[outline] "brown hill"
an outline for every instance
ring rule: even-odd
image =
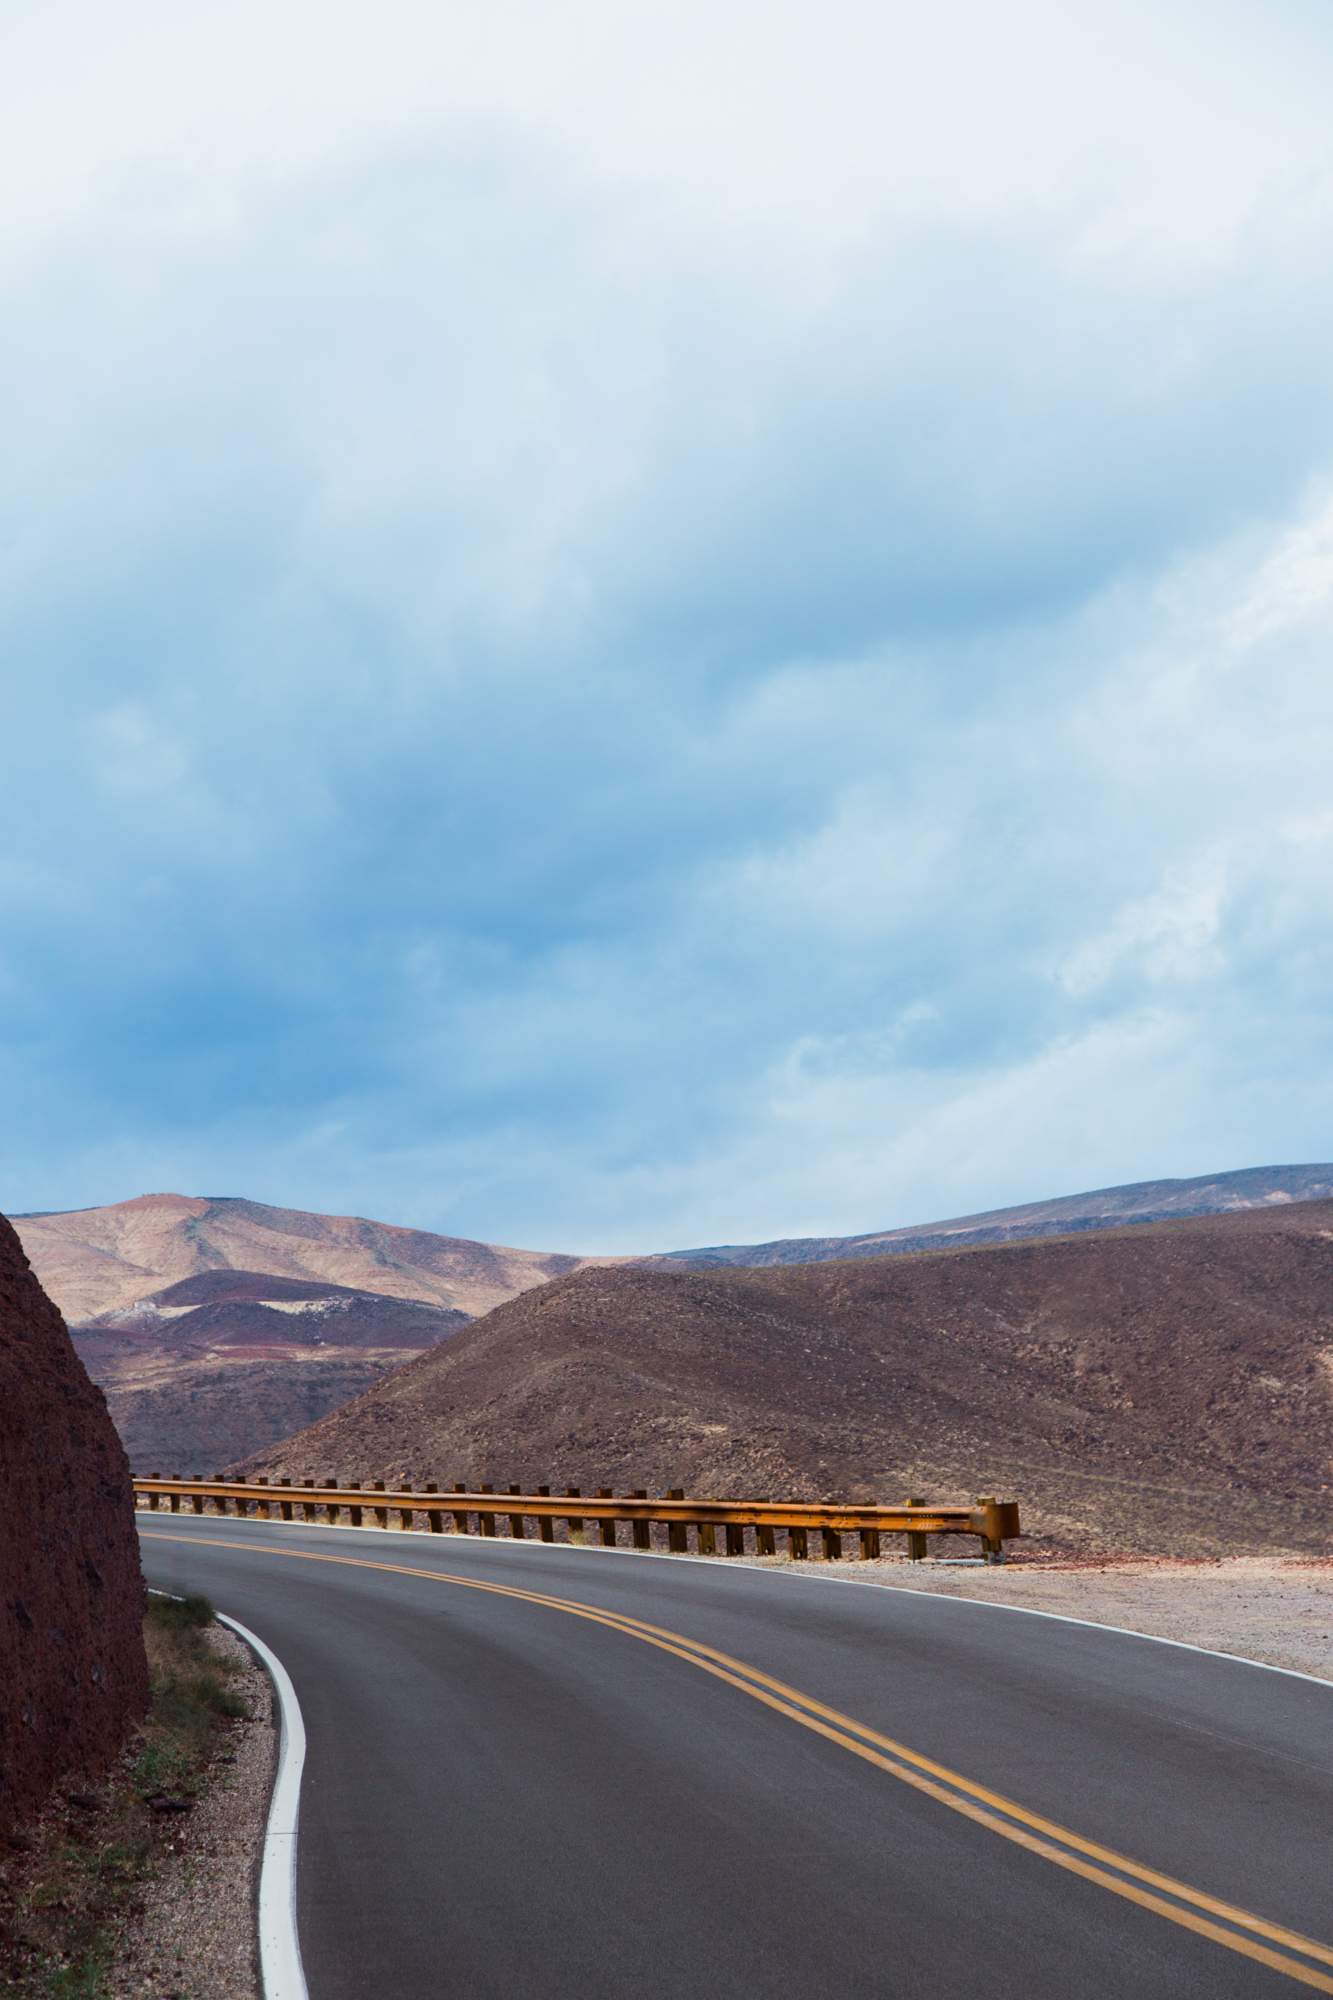
[[[112,1310],[73,1329],[75,1347],[93,1379],[105,1389],[112,1416],[136,1470],[210,1471],[218,1462],[276,1441],[361,1393],[389,1370],[469,1324],[469,1316],[420,1301],[388,1297],[322,1281],[296,1280],[257,1272],[216,1269],[169,1286],[134,1307]]]
[[[244,1270],[303,1280],[326,1280],[358,1290],[423,1301],[477,1316],[529,1287],[588,1264],[624,1261],[523,1250],[453,1238],[356,1217],[324,1215],[270,1206],[243,1199],[157,1194],[90,1210],[23,1215],[13,1221],[40,1282],[70,1321],[85,1321],[114,1308],[131,1306],[171,1284],[214,1270]]]
[[[640,1269],[584,1270],[522,1295],[244,1469],[283,1475],[593,1486],[801,1497],[894,1498],[916,1490],[944,1500],[999,1489],[1022,1502],[1029,1527],[1071,1545],[1186,1551],[1326,1547],[1333,1507],[1333,1200],[1014,1245],[785,1268],[673,1274]]]
[[[455,1239],[360,1218],[320,1215],[243,1200],[161,1194],[88,1210],[16,1217],[23,1246],[45,1288],[69,1317],[80,1357],[107,1395],[112,1414],[136,1469],[213,1470],[218,1462],[280,1438],[362,1392],[410,1354],[426,1350],[473,1315],[590,1260]]]

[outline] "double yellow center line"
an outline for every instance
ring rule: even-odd
[[[209,1535],[205,1545],[392,1573],[486,1592],[588,1620],[669,1653],[710,1674],[988,1829],[1069,1871],[1319,1991],[1333,1994],[1333,1948],[1278,1926],[1151,1869],[1037,1815],[745,1663],[683,1635],[616,1612],[538,1592],[441,1571],[257,1543],[221,1541]],[[146,1531],[143,1538],[200,1544],[200,1537]]]

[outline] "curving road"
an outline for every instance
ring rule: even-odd
[[[298,1866],[298,1921],[311,2000],[922,2000],[1248,2000],[1333,1989],[1333,1950],[1303,1951],[1298,1939],[1333,1939],[1333,1687],[1133,1637],[980,1604],[705,1561],[464,1538],[143,1515],[144,1574],[156,1588],[203,1591],[275,1649],[293,1677],[308,1733]]]

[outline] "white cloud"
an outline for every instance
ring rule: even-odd
[[[259,8],[57,5],[25,26],[5,82],[13,201],[0,255],[7,451],[0,477],[0,623],[15,762],[0,850],[0,1028],[13,1082],[0,1197],[18,1208],[99,1200],[170,1183],[388,1215],[493,1238],[608,1248],[871,1226],[1118,1179],[1326,1152],[1326,1064],[1333,430],[1326,99],[1333,39],[1320,9],[1171,8],[666,6]]]

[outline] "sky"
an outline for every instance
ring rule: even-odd
[[[1322,3],[810,0],[428,0],[56,0],[0,4],[0,1209],[82,1208],[160,1190],[233,1195],[535,1247],[616,1253],[869,1230],[1142,1179],[1333,1156],[1333,15]]]

